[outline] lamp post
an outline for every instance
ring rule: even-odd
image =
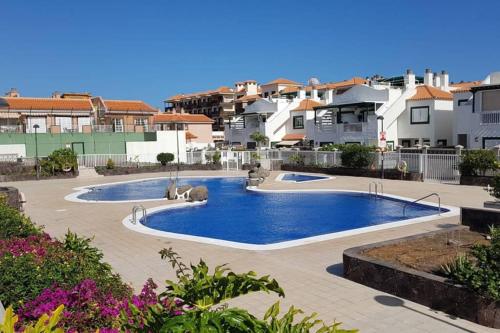
[[[35,159],[36,175],[36,179],[39,180],[40,176],[39,164],[38,151],[37,132],[37,131],[40,126],[37,124],[36,123],[33,127],[35,132]]]
[[[381,168],[382,168],[381,173],[381,179],[384,179],[384,148],[386,147],[381,147],[381,155],[382,159]],[[384,122],[384,117],[382,116],[378,116],[377,119],[381,121],[381,137],[384,131],[384,125],[383,120]],[[384,135],[384,139],[385,141],[385,137]]]
[[[175,123],[176,131],[177,155],[177,168],[176,181],[178,181],[179,173],[180,162],[179,149],[179,124],[177,123]]]

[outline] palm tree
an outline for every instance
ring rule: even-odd
[[[261,145],[263,144],[267,144],[269,142],[269,138],[263,134],[259,133],[261,132],[256,131],[250,135],[250,138],[255,141],[258,145],[259,150],[261,149]]]

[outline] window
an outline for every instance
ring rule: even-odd
[[[135,118],[134,122],[136,126],[143,126],[147,125],[147,118]]]
[[[439,139],[441,140],[437,140],[437,146],[447,146],[447,140],[445,139]]]
[[[413,124],[429,124],[429,107],[427,106],[422,106],[418,107],[412,107],[410,110],[410,123]]]
[[[458,103],[458,106],[468,105],[470,104],[469,99],[459,99],[457,105]]]
[[[122,132],[124,131],[123,124],[123,119],[119,118],[114,118],[113,121],[114,132]]]
[[[500,90],[493,90],[489,91],[483,91],[482,94],[482,111],[500,111]]]
[[[62,132],[72,132],[73,128],[72,127],[72,118],[70,117],[55,117],[56,125],[60,126],[61,133]]]
[[[304,123],[303,116],[294,116],[293,119],[293,128],[296,129],[303,129],[304,127]]]

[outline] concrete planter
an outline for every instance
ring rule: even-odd
[[[321,173],[334,175],[338,175],[360,177],[381,178],[381,174],[380,170],[364,169],[353,168],[337,167],[326,167],[309,166],[294,164],[281,164],[281,170],[288,171],[300,172],[315,173]],[[422,175],[419,173],[406,173],[402,179],[402,174],[397,170],[389,169],[384,171],[384,178],[387,179],[406,180],[413,181],[422,181]]]
[[[117,166],[112,169],[108,169],[105,167],[96,167],[95,169],[98,174],[106,176],[115,175],[135,174],[144,173],[162,172],[177,171],[177,165],[175,164],[166,165],[164,166],[159,164],[157,165],[136,167],[132,166],[128,167],[123,167]],[[222,170],[222,164],[181,164],[179,167],[179,171],[194,170]]]
[[[500,328],[500,303],[486,298],[460,285],[452,284],[444,277],[416,270],[375,259],[364,255],[363,252],[369,249],[391,244],[403,242],[421,237],[431,236],[438,233],[448,233],[453,230],[465,227],[458,227],[440,231],[357,247],[345,250],[343,256],[344,276],[348,279],[375,289],[392,294],[449,314],[489,327]]]
[[[461,207],[461,224],[470,227],[470,230],[484,233],[488,233],[490,226],[495,226],[500,227],[500,210],[494,209],[485,209],[477,208]]]

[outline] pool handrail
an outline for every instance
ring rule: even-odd
[[[383,195],[384,193],[383,184],[384,183],[380,182],[373,181],[369,183],[369,194],[372,195],[372,184],[374,184],[375,195],[377,198],[379,194],[378,190],[378,186],[379,184],[381,188],[381,192],[379,192]]]
[[[435,192],[434,192],[427,195],[417,199],[411,202],[406,203],[403,208],[403,216],[406,216],[406,208],[408,205],[416,203],[422,200],[432,196],[436,196],[438,199],[438,215],[441,215],[441,200],[439,194]]]
[[[143,215],[144,221],[145,223],[147,219],[147,212],[144,206],[142,205],[134,205],[132,211],[132,222],[133,224],[137,224],[137,211],[141,211]]]

